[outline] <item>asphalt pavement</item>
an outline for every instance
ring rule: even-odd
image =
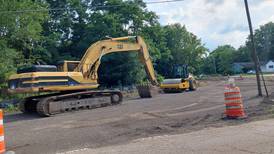
[[[134,140],[129,143],[120,145],[104,147],[100,148],[92,149],[87,148],[64,152],[63,154],[71,153],[72,154],[141,154],[139,153],[147,154],[184,154],[230,154],[232,153],[237,154],[270,154],[274,153],[274,118],[269,120],[260,121],[234,126],[225,127],[219,128],[210,128],[199,131],[183,134],[171,135],[167,135],[144,138]]]

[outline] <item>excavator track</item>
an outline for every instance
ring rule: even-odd
[[[20,104],[21,111],[25,113],[33,112],[37,113],[41,116],[50,116],[61,113],[84,109],[90,109],[112,105],[120,104],[122,101],[123,97],[121,92],[119,91],[112,90],[108,90],[106,91],[86,91],[69,93],[63,94],[65,93],[58,93],[45,95],[35,96],[29,97],[24,99]]]

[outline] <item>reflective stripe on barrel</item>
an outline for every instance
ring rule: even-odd
[[[234,104],[232,105],[226,105],[226,109],[242,109],[243,107],[243,105],[241,104]]]
[[[225,98],[225,100],[241,100],[243,98],[241,97],[233,97],[229,98]]]
[[[225,92],[224,95],[226,96],[235,95],[239,95],[241,93],[238,91],[234,91],[230,92]]]

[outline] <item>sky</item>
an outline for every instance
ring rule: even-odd
[[[248,25],[245,11],[244,0],[186,0],[179,2],[164,3],[158,4],[148,4],[147,6],[149,10],[155,12],[159,17],[161,25],[166,25],[176,23],[180,23],[186,26],[188,30],[196,35],[200,38],[207,48],[208,48],[212,51],[217,47],[221,45],[229,44],[236,48],[244,44],[249,33]],[[274,0],[249,0],[249,6],[253,25],[253,29],[259,28],[259,26],[271,21],[274,22]],[[156,0],[145,0],[145,2],[158,1]]]

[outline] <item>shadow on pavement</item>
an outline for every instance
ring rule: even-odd
[[[5,123],[9,123],[19,121],[29,120],[33,120],[36,119],[41,118],[39,115],[35,114],[27,114],[19,113],[15,113],[13,114],[8,114],[4,116],[4,121]]]

